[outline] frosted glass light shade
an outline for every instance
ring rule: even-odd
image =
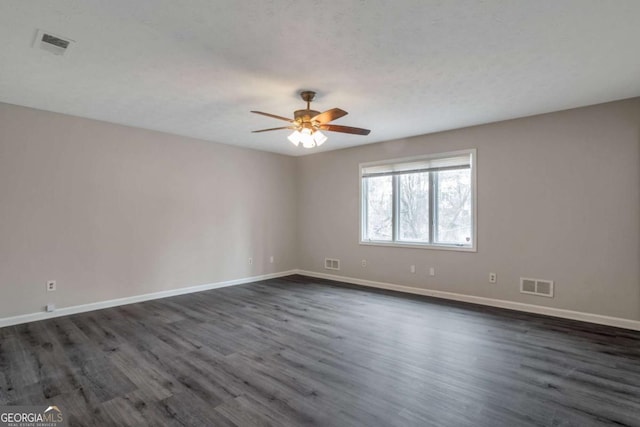
[[[301,142],[304,148],[313,148],[316,144],[312,135],[312,133],[310,129],[304,128],[306,129],[302,129],[301,134]]]
[[[317,146],[320,146],[328,139],[326,135],[319,131],[315,131],[313,134],[313,137],[315,142]]]
[[[301,140],[301,136],[302,136],[300,132],[296,130],[292,134],[288,136],[289,141],[290,141],[296,146],[298,146]]]

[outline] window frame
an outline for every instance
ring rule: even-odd
[[[370,246],[394,247],[471,252],[477,252],[477,148],[447,152],[369,162],[359,164],[359,190],[360,220],[359,245]],[[373,166],[380,166],[390,164],[409,163],[424,160],[444,159],[468,154],[470,158],[471,211],[471,234],[472,240],[470,245],[428,242],[424,243],[412,241],[406,242],[398,240],[399,224],[399,209],[398,205],[399,183],[398,175],[394,173],[392,181],[392,241],[365,240],[367,223],[367,211],[365,193],[365,181],[363,177],[363,169]],[[435,219],[437,213],[430,210],[437,202],[430,199],[436,199],[434,179],[429,179],[429,196],[430,200],[429,206],[429,230],[430,240],[433,240],[436,226]]]

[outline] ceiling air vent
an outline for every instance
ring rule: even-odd
[[[41,49],[56,55],[67,55],[71,47],[75,43],[73,40],[49,33],[42,30],[38,30],[33,46],[35,48]]]
[[[554,297],[554,281],[528,278],[520,278],[520,292],[522,293],[548,297]]]

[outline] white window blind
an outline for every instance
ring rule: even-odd
[[[471,166],[471,155],[468,153],[452,157],[423,159],[414,161],[382,164],[362,167],[361,171],[362,177],[372,177],[390,175],[396,175],[406,173],[413,173],[450,170],[463,169],[469,169]]]

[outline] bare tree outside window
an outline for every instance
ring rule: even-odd
[[[471,239],[471,182],[469,169],[463,169],[438,172],[437,199],[437,235],[436,242],[441,243],[468,244]]]
[[[386,241],[392,240],[393,221],[392,218],[393,203],[392,176],[382,176],[380,177],[371,177],[366,179],[366,189],[367,205],[366,209],[367,215],[367,238],[371,240]]]
[[[415,173],[399,175],[399,240],[406,241],[422,242],[429,241],[429,172],[424,173]]]
[[[476,149],[470,149],[446,153],[442,153],[361,165],[362,193],[362,243],[375,245],[377,241],[385,245],[397,246],[468,250],[475,251],[475,157]]]

